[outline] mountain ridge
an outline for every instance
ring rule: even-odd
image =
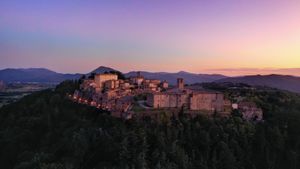
[[[109,67],[103,66],[99,66],[99,67],[95,69],[89,73],[87,74],[97,73],[95,74],[99,73],[103,73],[112,71],[116,71],[118,70]]]
[[[7,82],[53,82],[58,83],[65,80],[72,79],[77,79],[84,75],[90,75],[94,73],[103,73],[113,71],[117,72],[118,70],[108,67],[104,66],[100,66],[89,73],[83,74],[70,74],[58,73],[54,71],[44,68],[9,68],[0,70],[0,80]],[[123,74],[127,77],[134,76],[138,73],[136,72],[141,72],[141,74],[147,78],[152,79],[166,80],[171,84],[176,84],[176,78],[184,78],[186,84],[200,83],[205,82],[210,82],[221,79],[227,77],[227,76],[216,74],[200,74],[192,73],[184,71],[180,71],[176,73],[162,72],[158,72],[136,71],[132,71]]]
[[[212,74],[198,74],[182,71],[180,71],[176,73],[158,72],[139,71],[132,71],[125,74],[126,77],[134,76],[138,73],[136,72],[140,72],[140,74],[146,78],[150,79],[154,79],[165,80],[169,82],[169,83],[173,85],[176,84],[177,78],[184,78],[184,82],[187,84],[199,83],[208,82],[212,82],[219,79],[226,78],[227,76],[215,74],[211,75]]]
[[[226,76],[219,74],[202,74],[192,73],[184,71],[174,72],[176,73],[161,72],[136,71],[131,71],[127,73],[124,73],[125,77],[129,77],[136,76],[138,72],[140,72],[145,78],[150,79],[155,79],[164,80],[168,81],[171,85],[175,85],[178,78],[183,78],[186,84],[202,83],[213,82],[219,83],[226,82],[239,83],[243,83],[255,86],[267,86],[293,92],[300,93],[300,77],[296,76],[288,75],[273,74],[267,75],[250,75],[231,77]],[[79,79],[83,75],[89,75],[93,73],[103,73],[113,71],[117,72],[118,70],[108,67],[104,66],[100,66],[89,73],[85,74],[70,74],[58,73],[54,71],[44,68],[9,68],[0,70],[0,81],[3,81],[7,83],[14,82],[29,82],[52,83],[59,83],[65,80]]]
[[[1,80],[8,83],[13,82],[30,82],[49,83],[57,83],[70,79],[77,79],[81,77],[83,75],[79,74],[68,74],[58,73],[54,71],[44,68],[9,68],[1,70],[0,71],[0,80]]]
[[[269,74],[271,75],[253,75],[234,77],[230,77],[222,79],[215,81],[216,82],[226,82],[239,83],[243,83],[255,86],[267,86],[280,89],[298,93],[300,93],[300,77],[289,75]]]

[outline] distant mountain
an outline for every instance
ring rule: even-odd
[[[270,75],[258,75],[248,76],[236,77],[226,78],[219,80],[215,81],[218,82],[224,82],[241,83],[245,83],[250,85],[263,86],[267,86],[284,90],[288,90],[288,91],[300,93],[300,77],[291,76],[287,75],[277,75],[274,74]]]
[[[30,68],[26,69],[6,69],[0,70],[0,81],[9,82],[30,82],[49,83],[58,83],[68,79],[76,79],[80,78],[81,74],[64,74],[55,72],[47,69],[41,68]]]
[[[101,74],[106,72],[117,71],[117,70],[107,67],[103,66],[101,66],[89,73],[90,74],[94,73],[97,74]]]
[[[225,78],[227,77],[222,75],[216,74],[196,74],[182,71],[175,73],[157,72],[156,73],[150,72],[141,71],[140,73],[146,78],[151,79],[167,80],[170,84],[176,84],[177,78],[184,78],[184,82],[187,84],[201,83],[204,82],[212,82],[221,79]],[[126,74],[125,75],[126,77],[135,76],[136,76],[137,72],[138,71],[133,71]]]

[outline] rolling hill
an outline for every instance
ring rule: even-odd
[[[239,83],[243,83],[255,86],[267,86],[280,89],[298,93],[300,93],[300,77],[285,75],[280,75],[273,74],[269,75],[256,75],[248,76],[236,77],[232,77],[221,79],[214,82],[226,82]]]

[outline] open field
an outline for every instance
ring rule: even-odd
[[[46,90],[44,89],[54,88],[55,86],[54,84],[36,83],[10,83],[12,84],[7,84],[4,90],[0,91],[0,107],[17,101],[23,97],[37,91]]]

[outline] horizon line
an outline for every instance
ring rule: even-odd
[[[172,71],[165,71],[145,70],[137,70],[121,71],[110,66],[100,66],[98,67],[93,69],[86,73],[74,72],[65,72],[57,71],[51,68],[45,67],[11,67],[1,68],[0,71],[7,69],[46,69],[57,73],[68,74],[87,74],[98,68],[103,67],[114,69],[114,70],[119,71],[125,74],[132,72],[136,72],[141,71],[139,72],[160,73],[178,73],[182,72],[194,74],[201,74],[216,75],[220,75],[232,77],[244,76],[259,75],[284,75],[300,77],[300,66],[298,69],[297,67],[293,68],[245,68],[247,67],[241,68],[222,68],[208,69],[204,69],[199,72],[188,71],[184,70]]]

